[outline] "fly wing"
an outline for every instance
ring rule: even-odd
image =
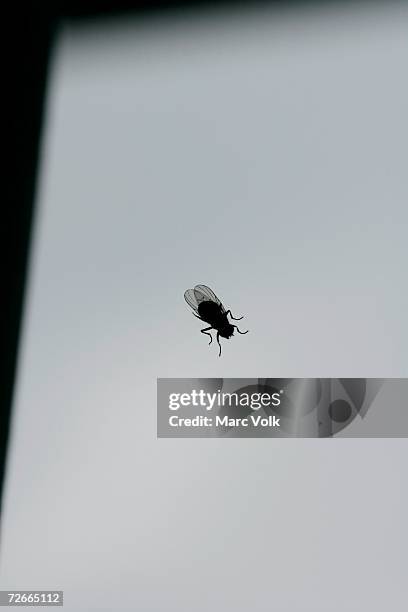
[[[196,298],[194,289],[189,289],[185,291],[184,296],[185,299],[188,305],[194,310],[198,313],[198,305],[199,303]]]
[[[202,285],[196,285],[194,289],[194,293],[197,301],[199,303],[203,301],[210,301],[214,302],[220,306],[223,312],[225,312],[225,308],[220,300],[212,290],[208,286]]]

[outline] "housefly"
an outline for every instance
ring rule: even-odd
[[[228,319],[228,314],[234,320],[240,320],[244,317],[234,318],[230,310],[226,311],[222,303],[212,290],[208,286],[202,285],[196,285],[193,289],[189,289],[183,294],[187,303],[193,310],[193,314],[202,321],[209,324],[209,326],[201,330],[201,333],[210,336],[209,346],[212,342],[213,338],[209,330],[217,330],[217,342],[219,346],[219,357],[221,354],[221,345],[219,340],[220,336],[228,339],[232,337],[236,328],[239,334],[246,334],[249,330],[241,332],[236,325],[231,324]]]

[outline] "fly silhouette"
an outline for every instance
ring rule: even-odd
[[[211,337],[209,345],[213,342],[213,338],[209,330],[217,331],[217,342],[219,346],[219,356],[221,356],[221,350],[220,337],[230,339],[234,334],[235,329],[242,335],[248,333],[249,330],[242,332],[237,326],[230,323],[228,315],[235,321],[241,320],[244,317],[234,318],[230,310],[226,310],[222,303],[213,291],[208,286],[202,285],[196,285],[193,289],[189,289],[183,294],[187,303],[193,310],[194,315],[205,323],[209,323],[209,327],[203,328],[200,332]]]

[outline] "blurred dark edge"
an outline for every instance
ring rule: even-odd
[[[46,3],[11,6],[11,17],[2,20],[8,46],[6,76],[3,96],[6,102],[7,156],[5,211],[1,244],[2,252],[3,280],[0,349],[0,501],[1,505],[15,377],[16,373],[19,339],[25,293],[27,265],[30,242],[40,149],[40,141],[48,70],[54,39],[61,20],[68,19],[76,21],[131,13],[136,15],[177,12],[186,8],[218,8],[278,5],[294,7],[298,5],[311,4],[329,5],[351,3],[352,0],[288,0],[253,1],[223,0],[212,2],[205,0],[156,0],[140,2],[134,1],[68,1],[62,2],[57,1],[48,7]]]

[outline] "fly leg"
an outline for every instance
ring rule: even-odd
[[[231,310],[228,310],[226,313],[227,316],[229,314],[232,320],[239,320],[243,319],[243,316],[239,318],[234,318],[231,312]]]
[[[213,339],[212,336],[208,331],[209,330],[214,329],[211,326],[206,328],[205,328],[199,331],[204,334],[210,336],[211,340],[210,339],[209,345],[211,344]]]
[[[217,332],[217,342],[219,346],[219,356],[221,356],[221,345],[219,340],[219,336],[220,336],[219,332]]]
[[[236,325],[232,326],[237,329],[238,333],[242,334],[243,335],[247,333],[248,333],[249,330],[245,331],[246,332],[241,332],[237,326]]]

